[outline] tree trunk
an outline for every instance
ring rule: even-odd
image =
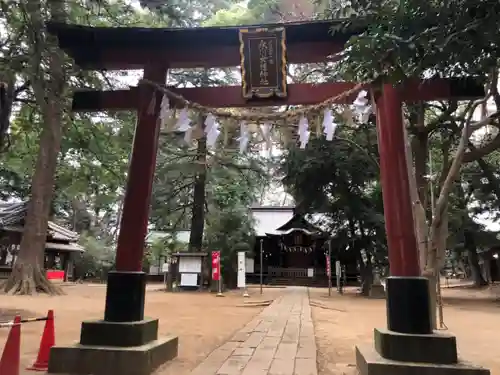
[[[360,260],[360,265],[361,287],[361,294],[366,297],[370,296],[370,294],[373,282],[373,271],[371,262],[368,259],[366,263],[364,263],[360,256],[359,262]]]
[[[200,172],[196,175],[194,184],[193,195],[193,200],[189,246],[189,251],[201,251],[203,240],[203,236],[205,220],[205,200],[206,178],[206,164],[207,150],[206,137],[204,136],[198,140],[197,155],[197,160],[199,164]],[[200,123],[203,124],[205,118],[200,116]]]
[[[8,253],[8,246],[6,245],[0,247],[0,266],[6,265]]]
[[[221,272],[224,276],[224,284],[227,289],[233,289],[237,288],[237,254],[232,250],[229,256],[224,262],[223,267],[223,272]]]
[[[10,120],[15,92],[14,87],[14,80],[9,76],[7,82],[3,82],[1,79],[5,77],[0,76],[0,152],[2,152],[6,149],[8,145],[6,141],[9,127],[10,123]]]
[[[371,296],[372,289],[374,281],[374,273],[372,259],[372,251],[370,243],[366,236],[364,227],[362,222],[358,220],[358,227],[360,232],[361,238],[360,242],[363,246],[366,256],[366,261],[364,269],[364,273],[362,276],[362,284],[361,288],[363,296]]]
[[[43,127],[40,139],[40,146],[34,174],[32,181],[31,196],[19,253],[11,274],[4,286],[4,291],[16,294],[31,294],[35,292],[42,292],[50,294],[58,294],[62,293],[61,289],[48,281],[44,272],[44,254],[48,223],[54,186],[58,154],[61,146],[64,102],[65,81],[63,52],[57,47],[57,40],[45,33],[45,23],[42,17],[43,12],[41,2],[32,0],[26,3],[25,9],[27,14],[31,46],[33,57],[30,76],[36,100],[42,113]],[[64,3],[60,0],[52,0],[47,3],[53,21],[64,21]],[[42,69],[42,62],[46,58],[48,62],[48,79],[44,78],[46,74]]]
[[[168,260],[168,271],[166,277],[166,291],[171,292],[173,291],[173,267],[172,260],[170,257]]]
[[[468,256],[468,260],[471,272],[471,275],[475,286],[479,287],[488,285],[488,283],[483,277],[479,263],[479,258],[477,252],[477,248],[475,243],[474,234],[467,230],[464,233],[464,244],[467,251]]]
[[[421,131],[413,140],[412,144],[410,145],[407,132],[405,128],[406,148],[406,158],[412,204],[412,210],[414,221],[415,236],[419,253],[420,268],[423,273],[427,258],[427,249],[428,227],[426,213],[427,195],[427,189],[428,185],[425,177],[427,169],[427,149],[428,137],[426,132]],[[414,160],[415,166],[415,170],[413,170],[413,165],[412,160]]]
[[[437,282],[445,257],[445,246],[448,234],[448,203],[450,192],[454,182],[459,174],[468,137],[468,130],[469,124],[467,123],[463,128],[460,142],[452,162],[448,169],[449,151],[449,146],[443,145],[442,149],[444,162],[442,167],[441,174],[439,181],[440,192],[433,211],[432,220],[429,230],[427,249],[427,257],[423,275],[429,279],[429,285],[430,303],[431,307],[430,314],[433,324],[433,328],[437,330],[437,300],[438,296],[437,291]]]
[[[428,202],[428,188],[429,184],[426,178],[427,172],[428,148],[428,133],[425,131],[419,131],[415,136],[412,141],[412,145],[411,149],[413,152],[413,157],[415,168],[415,175],[416,187],[419,199],[423,207],[425,208],[429,207]]]
[[[357,253],[357,259],[359,267],[360,273],[361,284],[360,286],[361,290],[361,294],[366,297],[370,296],[370,293],[373,282],[373,269],[369,254],[367,252],[367,261],[365,262],[361,253],[361,248],[355,249]]]

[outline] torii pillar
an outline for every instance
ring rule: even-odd
[[[142,267],[149,214],[151,193],[156,161],[159,133],[159,124],[158,117],[162,95],[146,85],[141,85],[139,99],[137,105],[137,123],[134,136],[132,154],[129,167],[127,187],[125,196],[116,256],[116,270],[108,273],[104,320],[83,322],[79,344],[67,347],[53,347],[50,354],[49,373],[56,374],[129,375],[148,375],[165,362],[177,356],[178,346],[178,338],[173,336],[158,338],[158,319],[144,319],[146,284],[146,274],[142,271]],[[161,65],[147,65],[144,69],[144,78],[158,82],[165,82],[167,71],[166,67]],[[156,96],[155,104],[152,109],[151,101]]]
[[[451,335],[433,332],[430,308],[430,300],[428,279],[420,276],[418,247],[415,233],[406,154],[406,143],[402,110],[402,96],[398,89],[391,84],[384,84],[380,96],[376,99],[378,140],[385,223],[387,236],[390,276],[386,280],[387,329],[375,329],[374,334],[375,345],[367,347],[356,346],[356,362],[360,375],[490,375],[490,370],[458,362],[456,338]]]

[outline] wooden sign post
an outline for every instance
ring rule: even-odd
[[[260,239],[260,293],[262,296],[263,292],[263,239]]]
[[[246,254],[243,250],[237,253],[238,259],[238,264],[237,283],[237,287],[241,289],[243,289],[243,297],[249,297],[246,284]]]
[[[271,29],[267,28],[239,29],[242,84],[242,95],[246,99],[287,98],[287,93],[286,74],[287,70],[286,51],[286,42],[285,29],[281,27]]]

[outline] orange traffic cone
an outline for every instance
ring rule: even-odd
[[[35,362],[31,367],[27,368],[28,370],[39,371],[47,371],[51,347],[55,345],[55,334],[54,317],[53,310],[49,310],[43,333],[37,358]]]
[[[16,316],[14,320],[13,325],[10,330],[3,352],[2,356],[0,360],[0,375],[19,375],[20,361],[20,354],[21,332],[21,316]]]

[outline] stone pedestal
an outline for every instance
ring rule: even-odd
[[[381,279],[379,272],[374,272],[373,277],[373,282],[370,291],[370,295],[368,295],[372,298],[385,298],[385,288],[382,284]]]
[[[48,373],[53,374],[78,375],[149,375],[155,371],[161,365],[177,356],[178,342],[178,337],[162,337],[141,345],[129,347],[89,345],[77,344],[70,346],[56,346],[51,348]]]
[[[375,346],[356,346],[356,364],[360,375],[490,375],[490,370],[458,360],[455,337],[436,333],[429,335],[417,335],[403,334],[387,331],[375,330]]]
[[[385,289],[383,285],[379,284],[375,284],[371,286],[370,293],[369,297],[376,299],[382,299],[386,297]]]
[[[360,375],[491,375],[489,370],[458,360],[456,340],[453,336],[432,331],[429,311],[429,298],[426,289],[428,285],[426,279],[417,277],[394,277],[387,280],[387,302],[388,330],[375,329],[374,340],[376,345],[370,346],[356,347],[356,363]]]
[[[177,356],[178,348],[178,338],[171,336],[158,338],[158,319],[143,319],[145,288],[145,275],[140,272],[114,272],[109,275],[108,279],[105,316],[105,320],[83,322],[81,331],[80,342],[69,346],[55,346],[51,348],[48,373],[53,374],[78,375],[149,375],[161,365]]]

